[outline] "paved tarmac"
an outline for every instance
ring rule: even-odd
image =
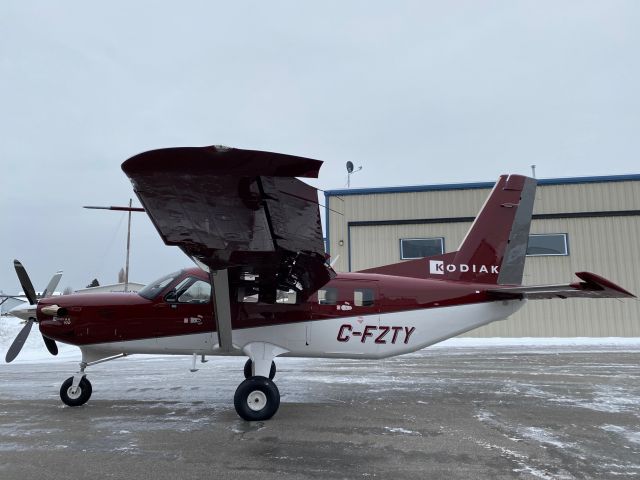
[[[382,361],[280,359],[276,379],[282,395],[281,409],[271,421],[250,423],[238,419],[233,408],[232,396],[241,378],[244,358],[213,358],[196,373],[189,373],[190,358],[126,358],[90,368],[94,396],[84,407],[64,408],[58,397],[59,384],[75,370],[75,363],[53,359],[49,362],[0,366],[0,479],[100,479],[295,479],[540,478],[640,478],[640,350],[636,347],[488,347],[482,348],[438,348]]]

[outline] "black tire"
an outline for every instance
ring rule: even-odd
[[[252,360],[248,359],[244,367],[244,375],[245,379],[249,379],[253,376],[252,367]],[[272,361],[269,376],[269,380],[273,380],[276,374],[276,365],[274,361]]]
[[[256,376],[245,380],[238,386],[234,396],[234,404],[236,411],[241,418],[248,421],[258,421],[270,419],[278,410],[280,403],[280,395],[277,386],[270,380],[264,377]]]
[[[71,407],[81,406],[87,402],[91,396],[92,392],[92,385],[86,377],[83,377],[79,384],[78,389],[75,394],[71,394],[70,390],[73,382],[73,376],[64,381],[60,389],[60,395],[62,402]]]

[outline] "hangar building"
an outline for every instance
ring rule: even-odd
[[[608,176],[547,179],[539,179],[523,281],[527,285],[577,282],[574,272],[589,271],[602,275],[640,297],[640,175]],[[334,268],[341,272],[354,271],[456,250],[491,190],[493,182],[338,190],[325,191],[327,250],[336,261]],[[541,301],[529,301],[525,307],[509,319],[491,324],[466,335],[483,337],[575,337],[579,336],[602,337],[640,337],[640,300],[634,299],[557,299]]]

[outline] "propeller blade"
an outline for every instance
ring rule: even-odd
[[[35,305],[37,301],[36,297],[35,290],[29,277],[26,271],[23,266],[18,260],[14,260],[14,267],[20,283],[25,294],[28,300],[30,305]]]
[[[50,353],[54,356],[58,354],[58,348],[56,343],[54,340],[47,337],[43,335],[43,338],[45,345]]]
[[[6,354],[5,361],[8,363],[12,362],[20,352],[29,334],[34,321],[31,317],[27,322],[23,328],[18,334],[14,340]]]
[[[62,271],[58,271],[51,279],[49,283],[43,292],[41,296],[41,298],[45,298],[53,294],[59,282],[62,275]]]

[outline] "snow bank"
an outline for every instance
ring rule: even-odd
[[[54,359],[74,360],[79,362],[81,358],[80,350],[76,347],[57,342],[59,352],[57,356],[53,357],[47,350],[41,335],[37,324],[34,324],[28,337],[18,357],[12,362],[13,364],[24,363],[42,362]],[[24,326],[20,319],[12,316],[2,316],[0,319],[0,361],[4,363],[4,356],[15,338]]]
[[[568,338],[542,337],[504,338],[499,337],[485,338],[468,338],[456,337],[444,341],[428,348],[478,348],[499,346],[510,347],[521,347],[566,346],[589,347],[587,346],[600,347],[640,347],[640,337],[572,337]]]

